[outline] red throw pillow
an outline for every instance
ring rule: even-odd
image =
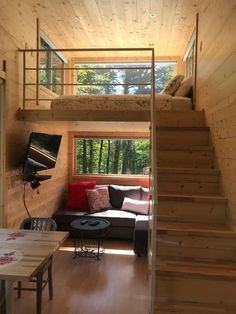
[[[82,210],[86,211],[89,210],[89,206],[87,197],[86,192],[87,189],[95,189],[96,187],[96,181],[85,181],[83,182],[75,182],[69,183],[67,200],[65,210]]]

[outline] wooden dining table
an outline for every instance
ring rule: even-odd
[[[14,314],[13,289],[13,283],[16,281],[30,281],[39,269],[48,259],[58,249],[68,236],[68,232],[54,231],[40,231],[24,230],[0,228],[0,280],[5,280],[6,292],[6,314]]]

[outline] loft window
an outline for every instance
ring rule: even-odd
[[[48,50],[55,47],[43,36],[40,40],[41,49],[45,49],[45,52],[41,52],[40,57],[40,83],[46,84],[44,86],[46,87],[55,93],[59,95],[63,95],[64,72],[64,70],[63,70],[65,62],[59,54],[55,52]]]
[[[77,94],[150,94],[151,85],[135,85],[135,83],[146,84],[151,81],[151,76],[150,63],[138,62],[140,63],[80,63],[76,65],[78,69],[77,72],[77,84],[84,84],[77,87]],[[176,62],[169,62],[156,62],[155,67],[155,89],[158,94],[161,91],[165,85],[176,73]],[[138,68],[142,67],[142,69]],[[113,84],[115,85],[108,85]]]
[[[91,174],[96,175],[148,175],[149,171],[150,158],[149,154],[150,150],[150,143],[148,138],[116,138],[102,137],[98,138],[92,137],[74,137],[74,169],[75,175]]]
[[[189,41],[185,52],[183,58],[184,63],[185,61],[185,76],[188,77],[194,76],[195,68],[195,64],[196,38],[196,30],[194,30],[191,36]]]
[[[185,71],[186,77],[190,77],[193,76],[194,72],[194,68],[195,52],[195,46],[193,45],[189,51],[188,55],[186,56],[185,65]]]

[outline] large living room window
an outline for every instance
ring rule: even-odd
[[[77,84],[82,84],[77,87],[77,94],[150,94],[150,90],[151,86],[146,84],[151,81],[151,72],[149,63],[141,62],[137,63],[77,63],[76,67],[78,68],[77,73]],[[158,94],[161,91],[165,85],[176,73],[177,62],[172,61],[161,62],[156,62],[155,67],[155,89]],[[141,85],[136,85],[138,83]]]
[[[125,134],[123,133],[114,135],[106,133],[96,134],[77,133],[73,133],[71,138],[72,142],[73,166],[73,175],[78,176],[122,176],[146,176],[149,174],[150,156],[150,143],[148,134]]]

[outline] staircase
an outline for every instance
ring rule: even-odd
[[[155,312],[159,314],[206,314],[210,313],[231,314],[236,313],[236,234],[228,227],[227,201],[220,193],[220,171],[214,168],[214,150],[209,141],[209,130],[205,125],[203,110],[198,112],[162,112],[157,115],[157,164],[159,201],[158,206],[157,239],[157,248],[156,293]]]

